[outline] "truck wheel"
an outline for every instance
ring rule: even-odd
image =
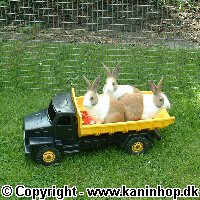
[[[43,147],[37,152],[36,157],[36,161],[46,166],[54,164],[60,162],[61,158],[61,153],[56,147],[50,146],[51,147],[46,146],[44,147]]]
[[[130,138],[124,148],[125,151],[130,154],[141,154],[146,152],[150,146],[150,141],[144,136],[134,136]]]

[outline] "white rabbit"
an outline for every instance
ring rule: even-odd
[[[149,81],[149,84],[153,93],[154,94],[144,94],[140,93],[130,94],[126,94],[119,99],[119,101],[123,103],[125,112],[125,120],[128,121],[150,119],[154,118],[162,109],[166,109],[170,108],[170,103],[167,97],[161,90],[162,89],[163,75],[157,86],[151,81]]]
[[[118,65],[113,69],[112,74],[110,71],[107,66],[103,65],[106,71],[107,77],[106,84],[104,85],[103,92],[104,94],[108,94],[113,97],[113,98],[118,99],[124,95],[125,94],[140,93],[140,90],[130,85],[118,85],[117,82],[117,77],[119,72],[119,68],[120,66]]]
[[[98,124],[108,123],[123,122],[125,121],[124,116],[124,109],[122,103],[106,94],[98,95],[97,91],[99,84],[100,77],[97,77],[95,81],[94,81],[92,85],[89,80],[84,76],[83,77],[86,82],[88,91],[87,92],[84,97],[84,99],[83,103],[86,108],[86,110],[91,118]]]

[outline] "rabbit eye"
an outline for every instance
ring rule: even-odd
[[[113,86],[115,86],[115,83],[112,83]]]
[[[162,100],[164,99],[160,98],[160,102],[164,101]]]
[[[89,98],[92,100],[95,98],[93,97]]]

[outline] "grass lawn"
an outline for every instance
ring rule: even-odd
[[[51,48],[51,51],[45,51],[50,46],[42,46],[38,45],[34,55],[29,53],[30,62],[26,62],[28,51],[28,45],[2,43],[1,48],[0,78],[2,81],[0,91],[0,111],[1,115],[0,122],[0,148],[1,152],[0,159],[0,186],[8,184],[14,187],[20,184],[30,188],[49,187],[55,185],[60,188],[67,184],[69,187],[77,186],[78,190],[84,192],[87,187],[120,187],[124,185],[131,188],[143,187],[148,184],[151,187],[157,187],[157,185],[162,185],[162,187],[177,187],[184,188],[188,185],[194,185],[200,187],[199,167],[200,145],[200,105],[199,71],[200,63],[199,58],[200,52],[196,50],[190,51],[181,49],[177,50],[155,49],[151,49],[131,47],[122,47],[117,50],[110,46],[101,48],[95,45],[93,46],[83,45],[77,46],[57,44],[56,48]],[[61,163],[48,167],[37,164],[33,159],[25,157],[24,153],[22,124],[24,116],[41,109],[47,107],[52,96],[57,91],[49,90],[25,90],[26,87],[40,87],[44,89],[48,86],[47,81],[57,89],[59,86],[62,92],[66,90],[65,80],[71,76],[72,80],[72,84],[77,90],[79,94],[83,94],[85,87],[77,75],[83,73],[92,78],[100,73],[103,78],[104,72],[101,63],[102,61],[113,66],[118,61],[122,62],[120,81],[128,83],[133,79],[134,83],[144,89],[148,89],[146,82],[147,79],[159,80],[162,73],[166,78],[164,89],[169,96],[173,105],[169,113],[176,117],[176,122],[172,125],[162,130],[162,140],[154,143],[152,148],[145,155],[133,156],[127,154],[120,148],[112,145],[102,149],[96,150],[92,150],[64,156]],[[72,48],[79,48],[79,57],[73,57],[76,53]],[[3,89],[9,87],[9,84],[14,90]],[[6,60],[6,57],[13,58],[13,60]],[[87,199],[86,196],[78,198],[79,199]],[[12,45],[13,49],[8,50]],[[43,71],[38,67],[42,66]],[[67,68],[64,66],[73,66]],[[17,199],[15,196],[11,199]],[[32,69],[30,63],[32,61]],[[51,76],[48,80],[48,75]]]

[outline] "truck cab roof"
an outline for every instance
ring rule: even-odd
[[[63,93],[55,95],[52,100],[52,105],[53,103],[54,107],[58,113],[67,113],[74,114],[75,112],[75,110],[71,95],[70,91],[69,93]]]

